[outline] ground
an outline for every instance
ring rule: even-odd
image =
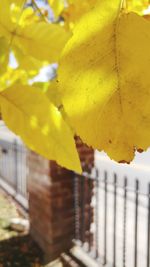
[[[16,206],[13,201],[1,192],[0,193],[0,267],[37,267],[42,266],[42,256],[43,258],[42,252],[34,242],[27,232],[21,233],[19,233],[10,229],[10,220],[11,218],[15,218],[20,216],[19,212]]]

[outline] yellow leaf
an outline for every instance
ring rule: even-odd
[[[68,7],[64,9],[64,13],[63,11],[62,15],[67,23],[69,24],[71,28],[75,26],[73,25],[76,24],[82,16],[86,13],[92,8],[93,8],[98,1],[99,0],[70,0],[69,3]]]
[[[81,172],[81,168],[72,133],[71,131],[63,119],[60,113],[56,107],[52,104],[50,102],[46,96],[36,88],[28,86],[24,86],[17,84],[8,88],[0,93],[0,102],[2,113],[3,118],[7,125],[12,131],[21,136],[23,140],[29,147],[45,157],[52,160],[56,160],[59,164],[67,168],[77,171]]]
[[[9,60],[9,45],[7,41],[4,37],[0,37],[0,74],[4,73],[6,71]]]
[[[23,6],[26,2],[26,0],[8,0],[11,5],[12,4],[15,4],[19,6]],[[6,1],[7,1],[7,0],[6,0]]]
[[[65,7],[65,2],[67,1],[63,0],[48,0],[49,4],[53,10],[56,17],[58,17],[64,9]]]
[[[37,81],[35,82],[34,83],[33,81],[32,86],[35,87],[43,93],[45,94],[47,91],[49,86],[49,82],[45,82]],[[50,102],[52,102],[54,104],[51,98]]]
[[[10,13],[10,5],[9,0],[5,0],[5,2],[4,4],[1,0],[0,3],[0,36],[2,36],[9,35],[9,39],[10,37],[10,33],[14,31],[15,27],[15,24],[12,23]]]
[[[10,48],[19,48],[23,53],[42,61],[46,60],[52,63],[58,61],[61,52],[64,46],[70,37],[70,33],[65,30],[64,27],[59,24],[53,24],[40,21],[35,21],[31,19],[29,25],[22,19],[21,21],[21,17],[17,20],[13,22],[10,13],[10,7],[9,0],[6,0],[5,6],[1,1],[0,4],[0,37],[5,37],[9,44]],[[25,13],[23,11],[22,15]],[[20,24],[22,20],[22,24]]]
[[[126,3],[126,7],[129,11],[133,11],[138,13],[138,14],[142,15],[144,11],[149,5],[150,1],[149,3],[149,0],[127,0]]]
[[[61,105],[61,101],[60,96],[58,90],[57,82],[55,78],[54,80],[51,81],[49,86],[46,90],[45,92],[48,98],[52,101],[55,106],[60,107]]]
[[[150,58],[150,22],[134,13],[130,13],[126,14],[120,7],[120,0],[102,0],[94,9],[83,17],[75,29],[72,39],[68,43],[65,48],[61,59],[58,78],[60,90],[64,107],[69,118],[76,131],[86,143],[100,150],[104,150],[113,160],[130,162],[133,159],[135,150],[147,149],[150,145],[150,76],[149,72]]]
[[[42,62],[38,60],[33,57],[28,55],[29,54],[24,54],[19,48],[15,47],[13,50],[15,57],[18,63],[20,68],[26,70],[28,74],[32,76],[32,75],[36,75],[41,67],[43,66]]]
[[[70,37],[70,33],[65,30],[61,25],[51,24],[44,22],[39,22],[37,23],[32,23],[32,24],[22,28],[17,28],[13,41],[13,44],[19,47],[23,52],[36,58],[40,60],[46,60],[52,62],[57,62],[59,58],[60,54],[66,43]]]
[[[62,116],[70,128],[73,134],[74,135],[75,135],[74,130],[71,126],[67,115],[64,109],[62,102],[61,96],[58,89],[58,84],[56,80],[52,80],[54,81],[51,81],[50,85],[46,88],[45,93],[46,95],[53,104],[57,107],[60,112],[61,112]],[[43,91],[44,93],[44,90]]]
[[[26,84],[27,82],[27,77],[28,79],[27,73],[23,70],[17,69],[13,69],[9,67],[7,67],[7,69],[3,74],[0,79],[0,91],[4,90],[5,89],[9,86],[11,86],[18,81],[22,83],[22,84]]]
[[[10,14],[12,22],[14,22],[18,28],[18,24],[19,25],[23,27],[30,24],[34,22],[36,22],[40,21],[40,17],[36,15],[36,14],[32,7],[28,7],[27,9],[27,7],[23,9],[23,5],[18,6],[14,5],[11,8],[11,12]]]

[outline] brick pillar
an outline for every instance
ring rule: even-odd
[[[60,167],[53,161],[49,161],[38,155],[33,152],[29,151],[28,156],[28,165],[29,169],[28,180],[29,202],[29,213],[31,225],[31,229],[30,231],[33,238],[39,245],[45,253],[47,261],[53,260],[60,256],[61,252],[66,251],[71,248],[72,244],[72,240],[74,236],[74,190],[73,186],[74,180],[74,174],[73,172]],[[92,159],[94,163],[94,154],[92,150],[84,146],[78,138],[77,142],[77,146],[80,153],[81,159],[85,170],[89,171],[93,163],[91,164]]]
[[[94,168],[94,150],[90,147],[89,147],[83,143],[79,137],[76,137],[75,139],[77,148],[79,155],[82,166],[83,171],[88,172],[86,173],[90,173],[92,169],[93,166]]]
[[[90,179],[87,174],[87,176],[84,180],[84,206],[85,204],[84,211],[84,215],[81,213],[83,213],[82,208],[82,202],[83,192],[81,192],[81,185],[83,181],[81,177],[78,178],[78,187],[79,193],[78,191],[79,201],[79,221],[79,231],[81,240],[83,243],[86,242],[90,243],[91,248],[93,244],[93,234],[91,231],[91,224],[93,223],[94,219],[94,209],[92,205],[92,199],[94,192],[94,180]],[[76,142],[77,148],[82,166],[83,171],[87,173],[88,174],[90,174],[94,165],[94,150],[84,144],[83,143],[80,138],[76,137]],[[84,227],[85,231],[83,241],[82,239],[82,235],[81,222],[83,215],[84,217]]]

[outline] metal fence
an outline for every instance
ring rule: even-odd
[[[28,208],[28,203],[27,184],[27,176],[26,155],[26,150],[24,146],[21,142],[21,141],[16,138],[13,140],[8,141],[6,140],[0,140],[0,185],[19,202],[26,208]]]
[[[133,187],[129,187],[128,178],[126,177],[120,182],[119,177],[115,173],[110,181],[107,171],[100,173],[96,170],[95,175],[91,176],[89,174],[77,175],[76,173],[74,180],[74,193],[75,215],[75,244],[81,248],[92,258],[97,262],[97,266],[128,267],[150,267],[150,184],[147,184],[147,193],[140,191],[141,187],[138,179],[135,179],[135,183]]]

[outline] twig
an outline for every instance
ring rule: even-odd
[[[48,22],[46,18],[43,13],[42,13],[40,9],[35,1],[36,0],[32,0],[33,7],[34,5],[35,7],[38,11],[42,17],[46,22]]]

